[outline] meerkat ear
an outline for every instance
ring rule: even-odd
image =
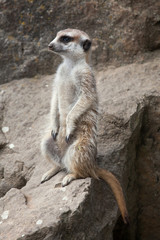
[[[86,39],[83,43],[83,48],[85,52],[89,50],[91,46],[92,42],[91,41],[87,39],[87,41]]]

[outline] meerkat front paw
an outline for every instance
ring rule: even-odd
[[[65,139],[68,144],[69,142],[73,136],[73,133],[76,127],[74,123],[70,121],[69,120],[67,117],[66,126],[66,138]]]

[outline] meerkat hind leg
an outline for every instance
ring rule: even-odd
[[[48,171],[42,176],[41,183],[43,183],[48,180],[53,176],[57,174],[61,169],[61,167],[59,166],[54,166],[53,168]]]
[[[69,173],[71,174],[68,174],[64,177],[62,181],[62,185],[63,187],[67,185],[72,181],[78,178],[76,176],[74,173]]]

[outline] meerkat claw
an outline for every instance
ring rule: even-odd
[[[74,135],[70,134],[68,136],[67,135],[65,139],[66,143],[69,143],[71,139],[73,136]]]
[[[52,129],[51,134],[51,135],[54,141],[56,140],[57,134],[58,133],[54,133]]]
[[[69,143],[71,136],[69,135],[68,137],[67,135],[65,139],[66,143]]]

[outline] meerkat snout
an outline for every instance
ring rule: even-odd
[[[49,43],[48,47],[51,51],[53,48],[53,44],[51,43],[53,42]]]

